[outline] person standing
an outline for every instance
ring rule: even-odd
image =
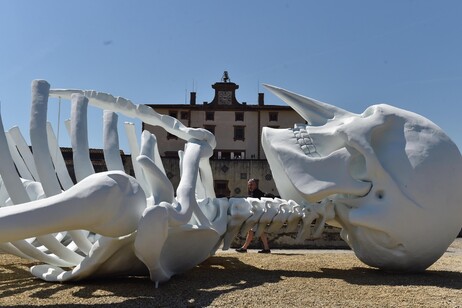
[[[259,199],[265,195],[258,187],[258,184],[256,179],[249,179],[247,184],[248,186],[248,196],[253,198],[257,198]]]
[[[265,195],[258,187],[258,183],[257,183],[256,179],[249,179],[247,185],[248,183],[248,196],[253,198],[257,198],[259,199]],[[236,249],[237,252],[242,253],[246,253],[248,247],[253,239],[255,232],[255,228],[257,227],[253,227],[247,234],[246,236],[246,240],[243,246],[239,248]],[[263,249],[258,251],[258,253],[271,253],[271,250],[270,250],[266,233],[263,232],[260,237],[262,241],[263,245]]]

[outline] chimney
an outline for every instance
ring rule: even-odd
[[[190,105],[196,105],[196,92],[190,92]]]
[[[258,104],[259,106],[263,106],[264,104],[264,93],[258,93]]]

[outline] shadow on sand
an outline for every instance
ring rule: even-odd
[[[187,273],[173,277],[170,281],[156,289],[151,281],[145,277],[139,277],[119,278],[59,284],[45,282],[32,278],[30,274],[23,266],[13,265],[0,266],[0,298],[10,297],[23,293],[27,293],[30,300],[40,304],[40,299],[47,299],[54,296],[59,292],[66,291],[72,294],[69,300],[72,304],[48,305],[47,307],[85,306],[78,303],[90,298],[95,299],[99,297],[114,297],[123,298],[121,303],[103,304],[93,304],[93,306],[109,306],[129,307],[140,306],[167,307],[208,306],[219,296],[237,290],[259,286],[265,283],[276,283],[288,277],[308,278],[339,279],[353,285],[416,286],[433,286],[454,289],[462,289],[462,273],[446,271],[428,271],[418,274],[392,274],[369,268],[356,267],[351,269],[319,268],[314,271],[295,271],[262,269],[245,264],[235,257],[231,256],[214,256]],[[100,302],[108,302],[106,299]]]

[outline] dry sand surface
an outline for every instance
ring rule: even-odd
[[[58,307],[75,306],[168,307],[368,307],[462,307],[462,239],[458,239],[452,244],[447,253],[425,272],[418,274],[400,274],[386,273],[369,267],[360,262],[351,251],[299,250],[274,250],[272,254],[262,255],[252,251],[246,254],[240,254],[233,252],[220,252],[189,272],[174,277],[167,283],[155,289],[153,284],[145,277],[135,277],[61,284],[47,283],[31,277],[28,271],[31,263],[9,255],[0,255],[0,306],[45,306]]]

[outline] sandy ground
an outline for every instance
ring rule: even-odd
[[[334,251],[318,250],[273,250],[273,254],[263,255],[250,251],[246,255],[233,252],[220,252],[189,272],[174,277],[167,283],[155,289],[153,284],[145,277],[135,277],[62,284],[47,283],[34,278],[29,274],[28,269],[31,263],[9,255],[0,255],[0,306],[41,306],[58,307],[75,306],[168,307],[312,307],[462,307],[462,238],[453,243],[444,256],[426,271],[419,274],[399,274],[387,273],[369,267],[360,262],[351,251],[341,250]]]

